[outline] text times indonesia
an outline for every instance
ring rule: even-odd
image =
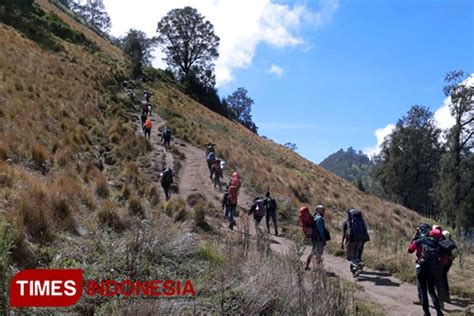
[[[13,278],[10,284],[10,307],[65,307],[75,305],[83,294],[83,271],[79,269],[37,269],[33,270],[24,270],[17,273]],[[173,298],[193,298],[196,294],[191,280],[145,280],[141,281],[133,280],[124,280],[120,281],[112,280],[85,280],[85,295],[92,297],[100,296],[105,297],[131,297],[154,298],[166,297]]]

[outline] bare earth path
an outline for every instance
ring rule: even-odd
[[[386,273],[367,269],[361,275],[358,280],[354,280],[349,270],[349,264],[344,258],[336,257],[325,253],[324,260],[325,270],[335,273],[339,277],[350,282],[355,282],[364,289],[357,294],[362,299],[374,302],[382,306],[386,315],[422,315],[421,306],[413,305],[413,300],[417,298],[417,290],[415,285],[404,283]],[[205,151],[190,144],[174,140],[183,145],[178,148],[185,156],[178,180],[179,194],[184,199],[193,192],[199,192],[205,195],[209,201],[214,202],[215,206],[220,209],[220,200],[223,194],[218,189],[214,189],[210,180],[208,168],[205,162]],[[272,236],[271,250],[283,254],[289,251],[293,242],[286,238]],[[248,210],[254,198],[247,194],[245,188],[242,188],[239,197],[239,204]],[[160,157],[163,153],[163,148],[159,142],[155,127],[151,141],[154,149]],[[464,308],[449,304],[445,305],[446,312],[462,312]],[[163,120],[155,115],[155,126],[159,126],[164,124]],[[166,161],[172,165],[172,153],[166,153]],[[251,235],[256,235],[253,223],[249,231]],[[308,246],[302,259],[306,258],[310,250]],[[236,220],[240,226],[245,215]],[[223,182],[229,182],[226,177]],[[433,308],[431,313],[436,314]]]

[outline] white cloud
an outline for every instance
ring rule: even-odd
[[[268,74],[272,74],[278,76],[276,77],[281,77],[283,74],[283,68],[282,68],[275,64],[272,64],[270,68],[267,71]]]
[[[442,130],[447,129],[451,127],[455,124],[455,120],[452,116],[449,107],[449,103],[450,105],[451,101],[450,97],[448,97],[443,101],[443,105],[435,111],[434,116],[436,121],[439,128],[444,129]],[[468,86],[474,86],[474,74],[472,74],[462,83]]]
[[[380,128],[375,131],[375,134],[377,141],[376,145],[364,149],[363,152],[369,156],[370,157],[380,152],[382,144],[386,136],[390,135],[393,131],[395,129],[395,125],[393,124],[389,124],[383,128]]]
[[[443,105],[434,112],[434,117],[438,127],[441,129],[445,130],[451,127],[455,124],[455,120],[452,116],[449,107],[451,101],[449,96],[443,100]],[[395,127],[396,126],[392,124],[388,124],[385,128],[376,129],[375,133],[377,140],[377,144],[371,147],[364,149],[364,153],[371,156],[380,152],[382,142],[387,135],[391,134]],[[462,83],[468,86],[474,86],[474,74],[472,74]]]
[[[328,20],[337,8],[340,0],[319,0],[320,8],[316,13],[303,4],[288,5],[274,2],[276,0],[185,0],[163,1],[142,0],[126,1],[104,0],[107,9],[112,19],[112,33],[116,36],[125,34],[131,27],[144,31],[150,36],[156,35],[157,22],[168,12],[172,9],[187,6],[193,6],[214,25],[216,34],[220,37],[220,56],[216,64],[216,74],[218,85],[222,85],[234,79],[233,70],[246,68],[251,65],[257,46],[262,42],[278,48],[300,45],[304,43],[304,39],[299,36],[298,32],[303,23],[310,23],[315,27]],[[153,65],[163,67],[162,61],[155,61]],[[155,58],[160,58],[161,53],[157,53]]]

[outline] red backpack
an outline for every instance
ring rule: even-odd
[[[234,186],[230,186],[228,190],[228,204],[233,205],[237,205],[238,199],[238,191],[236,187]]]
[[[313,236],[315,232],[314,227],[314,221],[308,207],[301,207],[299,211],[299,215],[300,225],[303,230],[304,235],[309,238]]]

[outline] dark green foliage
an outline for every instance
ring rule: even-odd
[[[324,159],[320,164],[323,168],[345,179],[354,183],[360,190],[364,192],[366,191],[379,196],[383,196],[383,190],[377,179],[372,175],[374,166],[374,163],[361,151],[357,152],[354,148],[350,147],[345,151],[342,149]]]
[[[84,5],[76,3],[75,1],[70,1],[70,6],[76,15],[77,15],[81,18],[94,30],[101,35],[106,35],[109,33],[111,26],[111,20],[106,10],[102,0],[86,0]]]
[[[171,10],[168,14],[159,21],[157,31],[159,33],[158,42],[163,49],[166,55],[165,61],[180,81],[187,81],[191,78],[197,81],[205,87],[213,87],[215,82],[214,71],[214,61],[218,56],[219,39],[214,33],[214,27],[209,21],[205,21],[203,16],[195,9],[191,7],[183,7],[185,8]]]
[[[474,156],[473,152],[474,144],[474,87],[465,85],[464,81],[466,77],[463,71],[456,71],[448,74],[445,79],[447,84],[444,90],[446,96],[450,97],[450,102],[449,106],[452,114],[455,120],[455,124],[447,133],[446,153],[442,157],[438,186],[436,192],[437,199],[444,219],[453,226],[463,228],[467,231],[474,226]]]
[[[72,43],[82,45],[95,50],[96,46],[91,42],[81,33],[73,29],[61,20],[58,16],[53,13],[46,13],[42,10],[30,0],[14,1],[6,0],[0,8],[0,18],[2,22],[15,28],[28,38],[34,41],[44,49],[51,50],[56,52],[61,50],[61,46],[53,35]]]
[[[247,94],[248,92],[245,88],[241,87],[238,89],[225,99],[225,101],[228,105],[231,114],[237,121],[250,130],[256,134],[258,129],[252,120],[251,108],[254,102]]]
[[[440,130],[436,127],[432,112],[422,106],[413,106],[403,118],[399,120],[393,133],[385,139],[381,152],[378,157],[377,176],[390,199],[425,215],[434,215],[434,199],[432,194],[437,176],[442,149],[439,142]]]
[[[144,66],[151,66],[152,55],[151,54],[153,48],[155,44],[155,39],[149,39],[144,32],[132,29],[131,28],[127,34],[124,37],[120,39],[121,46],[123,50],[127,55],[130,59],[132,64],[132,70],[133,74],[137,77],[141,75]]]

